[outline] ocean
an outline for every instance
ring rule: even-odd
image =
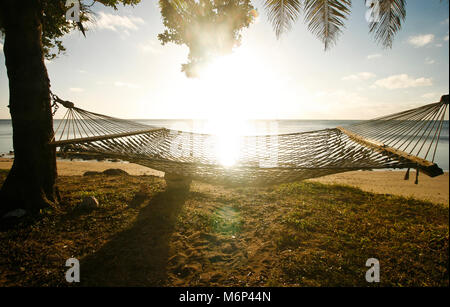
[[[254,120],[243,123],[242,122],[236,123],[229,120],[222,123],[216,121],[194,120],[136,120],[138,122],[154,126],[186,131],[202,133],[218,133],[231,131],[236,127],[246,135],[279,134],[312,131],[349,125],[358,122],[354,120]],[[447,171],[450,169],[449,164],[449,121],[445,121],[443,127],[438,148],[436,154],[435,162],[443,169]],[[13,150],[12,139],[12,131],[11,120],[0,119],[0,154],[6,154]],[[54,127],[58,126],[60,120],[55,120]]]

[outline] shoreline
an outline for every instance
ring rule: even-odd
[[[419,174],[419,185],[414,184],[415,176],[415,171],[412,170],[408,181],[404,181],[405,170],[387,170],[383,171],[354,171],[330,175],[307,180],[327,184],[333,184],[353,186],[359,188],[364,191],[382,194],[389,194],[414,198],[435,203],[439,203],[449,206],[449,173],[447,170],[443,175],[433,178],[431,178],[423,174]],[[163,177],[165,173],[136,164],[124,162],[98,161],[93,160],[81,161],[73,161],[61,159],[57,159],[58,176],[81,176],[88,171],[94,171],[101,172],[107,169],[114,168],[119,168],[134,176],[140,176],[144,175],[151,176]],[[10,169],[13,160],[8,158],[0,158],[0,169]]]

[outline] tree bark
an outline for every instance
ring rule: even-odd
[[[43,15],[39,0],[18,1],[14,0],[2,0],[0,10],[2,10],[2,20],[5,33],[4,52],[9,83],[10,98],[9,103],[13,132],[14,162],[0,193],[0,212],[4,213],[10,210],[20,208],[31,211],[37,211],[58,201],[58,195],[55,182],[57,176],[55,147],[47,145],[53,135],[53,126],[50,97],[50,84],[44,61],[44,56],[42,44],[42,21]]]

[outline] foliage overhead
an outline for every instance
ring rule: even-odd
[[[380,43],[387,48],[392,48],[393,39],[395,35],[401,28],[402,23],[406,16],[406,12],[405,8],[406,4],[404,0],[382,0],[379,5],[380,9],[379,18],[378,22],[373,22],[369,23],[370,32],[374,35],[376,41]]]
[[[188,63],[182,65],[182,70],[189,76],[196,76],[202,68],[214,57],[230,53],[232,49],[240,44],[242,30],[250,25],[258,15],[250,0],[159,0],[159,4],[165,31],[157,36],[163,45],[170,42],[181,45],[185,45],[189,48]],[[289,31],[302,13],[309,30],[323,42],[326,51],[335,44],[342,32],[351,10],[351,0],[262,0],[263,6],[278,38]],[[94,15],[90,9],[96,2],[116,10],[119,5],[137,5],[141,0],[91,0],[90,4],[82,3],[87,1],[79,0],[81,9],[81,23],[76,24],[66,21],[65,16],[66,9],[65,4],[66,0],[41,0],[43,15],[43,45],[45,53],[47,59],[52,59],[65,50],[61,39],[64,35],[77,28],[84,32],[83,22],[92,20]],[[394,38],[401,28],[406,16],[406,0],[365,0],[366,6],[377,4],[379,11],[378,18],[368,21],[369,33],[385,48],[392,48]],[[0,18],[0,32],[4,32]]]
[[[350,13],[351,0],[332,1],[333,0],[304,0],[305,21],[309,30],[314,34],[323,42],[325,51],[327,50],[335,43],[342,32],[342,28],[344,27],[344,21]]]
[[[300,0],[265,0],[264,6],[267,12],[269,21],[271,22],[275,31],[277,38],[278,38],[284,33],[289,31],[292,27],[293,23],[297,20],[302,8]]]
[[[265,0],[265,7],[267,11],[269,20],[272,24],[276,33],[277,37],[291,29],[293,24],[298,18],[301,13],[304,13],[305,22],[309,30],[323,42],[325,50],[328,50],[331,46],[335,44],[345,26],[344,22],[349,16],[352,4],[351,0]],[[405,7],[407,3],[403,0],[365,0],[366,6],[371,7],[376,3],[379,8],[379,18],[368,23],[369,25],[369,32],[373,34],[376,41],[381,44],[386,48],[391,48],[394,37],[401,27],[406,15]]]
[[[82,23],[91,20],[93,17],[93,13],[90,8],[97,3],[103,4],[105,6],[117,9],[120,4],[125,5],[137,5],[141,0],[93,0],[89,5],[80,0],[80,23],[72,23],[71,21],[67,21],[65,15],[68,8],[65,5],[67,0],[42,0],[40,1],[42,8],[43,15],[42,22],[43,31],[42,40],[45,57],[48,59],[52,59],[66,50],[62,43],[62,37],[73,30],[78,29],[84,33],[84,28]],[[0,30],[4,35],[4,28],[2,25],[2,21],[0,19]]]
[[[182,65],[182,69],[188,77],[193,77],[198,76],[202,68],[215,57],[231,53],[232,49],[240,44],[241,36],[241,30],[249,26],[257,15],[256,11],[249,0],[188,0],[184,1],[170,0],[160,0],[159,4],[165,28],[164,32],[158,35],[158,39],[164,45],[170,42],[180,45],[185,45],[189,48],[188,63]]]
[[[248,27],[257,13],[250,1],[210,0],[160,0],[159,2],[164,25],[166,30],[158,36],[163,45],[169,42],[181,45],[187,45],[190,51],[188,63],[181,66],[188,76],[196,76],[201,68],[214,56],[229,53],[234,46],[239,45],[241,28]],[[263,4],[269,21],[273,27],[277,38],[290,30],[301,14],[304,14],[304,19],[309,31],[323,42],[325,51],[330,49],[337,41],[342,32],[351,10],[352,0],[264,0]],[[375,40],[386,48],[391,48],[394,37],[401,27],[406,15],[404,0],[366,0],[366,6],[373,11],[373,3],[377,3],[379,9],[378,18],[368,21],[369,32],[374,35]]]

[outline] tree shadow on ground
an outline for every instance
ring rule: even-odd
[[[137,218],[132,227],[116,235],[98,251],[84,258],[80,263],[81,286],[162,286],[166,285],[167,275],[166,269],[169,250],[169,244],[178,216],[187,196],[186,192],[166,191],[157,194],[141,209]]]

